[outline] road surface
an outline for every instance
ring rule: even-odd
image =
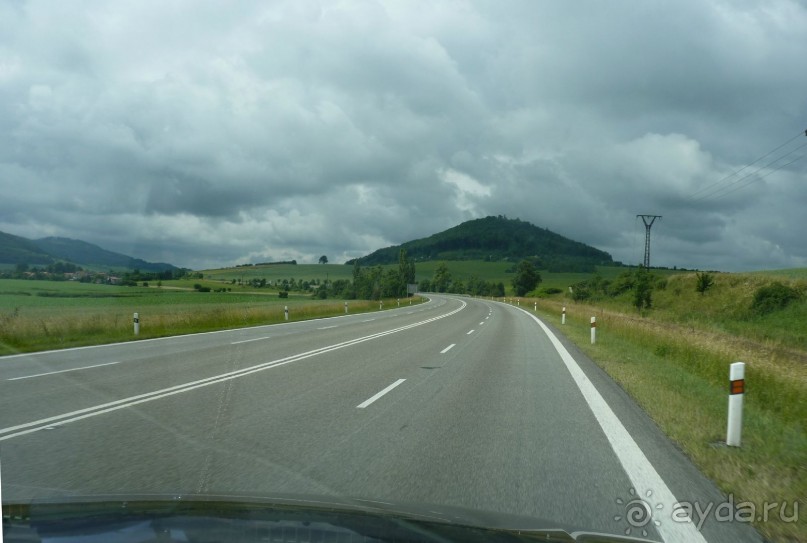
[[[0,358],[0,454],[4,502],[76,494],[127,493],[310,494],[362,498],[385,502],[448,505],[531,516],[588,530],[643,536],[659,541],[714,542],[762,541],[747,524],[695,518],[685,524],[673,518],[674,503],[720,504],[726,499],[661,433],[627,395],[572,345],[522,308],[490,300],[434,295],[428,303],[366,314],[120,344]],[[652,516],[640,521],[629,519],[630,502],[639,498],[652,508]]]

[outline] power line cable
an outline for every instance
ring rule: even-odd
[[[807,136],[807,129],[803,132],[801,132],[750,163],[727,175],[715,182],[692,193],[688,198],[695,200],[701,200],[709,197],[712,193],[696,198],[696,196],[706,191],[709,191],[725,181],[734,177],[743,171],[766,158],[804,135]],[[769,165],[792,153],[794,149],[785,155],[774,160],[767,165]],[[756,172],[765,167],[764,166],[757,169]],[[720,189],[713,191],[716,193]],[[734,182],[729,183],[734,185]]]
[[[742,185],[735,187],[734,188],[716,196],[715,195],[715,200],[726,196],[736,191],[746,187],[772,174],[789,165],[794,163],[799,160],[803,159],[807,154],[805,153],[778,167],[761,175]]]
[[[732,181],[726,185],[722,186],[710,193],[706,194],[694,199],[696,201],[703,200],[709,198],[720,198],[739,189],[747,186],[803,158],[805,155],[803,154],[788,162],[780,165],[758,177],[759,172],[772,166],[783,159],[804,148],[807,147],[807,142],[799,146],[782,155],[759,167],[753,171],[737,179]],[[735,186],[748,178],[752,178],[750,182]]]

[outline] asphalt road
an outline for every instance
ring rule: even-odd
[[[581,353],[522,308],[487,300],[433,295],[430,303],[375,313],[104,346],[0,358],[0,456],[4,502],[73,494],[142,493],[308,494],[369,499],[383,502],[446,505],[526,515],[582,529],[641,536],[663,541],[710,542],[762,541],[747,524],[698,518],[687,524],[673,519],[675,503],[721,504],[727,499],[703,477],[618,386]],[[647,524],[628,517],[638,498],[653,508]]]

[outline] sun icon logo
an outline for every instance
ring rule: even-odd
[[[646,538],[648,534],[646,527],[651,521],[656,526],[660,526],[661,522],[653,517],[654,508],[657,512],[663,509],[663,504],[651,505],[652,495],[652,490],[647,491],[644,498],[638,496],[634,488],[630,488],[630,497],[625,499],[619,498],[615,499],[617,504],[624,507],[624,514],[615,515],[614,520],[618,522],[624,519],[629,526],[625,529],[625,535],[630,535],[633,529],[641,529],[641,535]]]

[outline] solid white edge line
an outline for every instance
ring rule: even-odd
[[[113,362],[100,364],[76,368],[55,371],[42,373],[33,375],[24,376],[12,378],[7,379],[7,381],[13,381],[32,378],[50,375],[63,373],[82,370],[112,365],[119,364],[120,361]]]
[[[398,386],[406,380],[402,378],[393,383],[374,395],[357,406],[355,406],[359,409],[365,408],[389,392]]]
[[[652,491],[654,504],[662,504],[666,516],[656,528],[665,543],[706,543],[705,539],[692,522],[677,522],[672,519],[672,513],[679,502],[616,415],[557,337],[540,319],[523,309],[517,308],[536,321],[546,334],[563,361],[607,438],[613,450],[623,467],[638,495],[644,496],[647,491]],[[684,511],[677,510],[676,517],[681,519],[685,518]]]
[[[440,354],[444,354],[446,353],[453,348],[456,344],[451,344],[441,351],[440,350]]]
[[[262,340],[268,339],[272,336],[264,336],[266,337],[262,337],[244,340],[239,341],[231,342],[231,345],[235,345],[240,344],[257,341]]]

